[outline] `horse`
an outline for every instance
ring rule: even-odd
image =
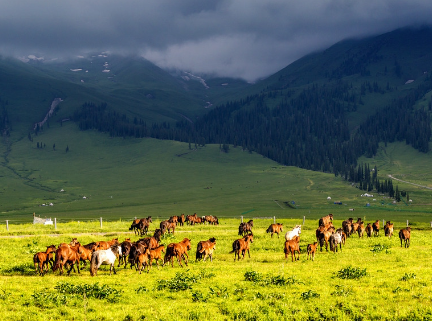
[[[293,238],[297,236],[299,237],[301,232],[301,225],[296,225],[292,230],[287,232],[285,235],[286,242],[287,241],[292,240]]]
[[[406,229],[401,229],[399,233],[400,243],[401,241],[401,248],[403,245],[402,246],[404,240],[404,244],[405,248],[408,248],[410,245],[410,240],[411,228],[409,227],[404,228]]]
[[[360,238],[362,238],[364,235],[364,233],[366,229],[363,222],[360,222],[357,230],[359,237]]]
[[[329,239],[330,249],[330,250],[334,252],[334,253],[338,251],[338,244],[340,248],[341,251],[342,249],[342,235],[343,231],[341,229],[340,231],[332,234]]]
[[[300,240],[299,236],[295,236],[295,237],[289,240],[285,241],[284,251],[286,260],[288,258],[288,254],[291,253],[292,261],[292,262],[299,260],[300,256],[300,251],[299,244]],[[298,257],[296,257],[296,252],[298,253]]]
[[[149,225],[152,221],[152,220],[151,216],[146,217],[148,218],[136,219],[132,222],[131,228],[130,226],[129,230],[133,230],[135,235],[139,234],[142,235],[147,233]]]
[[[320,250],[322,253],[322,249],[325,243],[326,252],[327,250],[328,252],[328,246],[329,240],[334,231],[334,227],[333,229],[325,230],[319,235]]]
[[[368,237],[371,237],[372,235],[373,230],[372,225],[371,223],[368,223],[365,229],[366,233]]]
[[[240,251],[242,254],[242,258],[244,259],[246,251],[248,252],[249,257],[250,259],[250,243],[253,243],[253,234],[248,234],[241,239],[239,239],[235,240],[232,245],[233,250],[229,253],[233,253],[235,254],[234,261],[236,260],[236,256],[240,261]]]
[[[394,224],[389,221],[387,221],[384,227],[385,235],[386,237],[387,235],[390,239],[393,234],[394,226]]]
[[[266,233],[271,233],[271,237],[273,237],[273,235],[275,232],[278,236],[279,239],[279,233],[283,231],[283,224],[279,223],[275,223],[277,224],[271,224],[267,230],[266,229]]]
[[[115,275],[116,274],[115,267],[114,267],[117,256],[121,255],[121,247],[118,245],[112,245],[109,249],[105,250],[98,250],[94,252],[93,252],[91,260],[90,272],[91,276],[93,276],[97,275],[97,271],[101,265],[110,265],[110,276],[113,271]]]
[[[143,269],[143,268],[147,267],[147,272],[149,272],[149,258],[150,252],[149,248],[145,248],[147,249],[142,253],[139,254],[138,259],[138,266],[137,271],[138,269],[140,275]]]
[[[178,217],[178,222],[180,226],[184,226],[184,223],[186,219],[184,214],[183,213],[179,216]]]
[[[52,269],[53,263],[53,254],[56,250],[56,246],[55,245],[52,245],[48,246],[45,252],[39,252],[34,255],[33,260],[35,266],[35,270],[37,274],[38,272],[41,276],[45,275],[43,274],[48,271],[48,265],[50,264]]]
[[[130,267],[131,269],[135,266],[136,269],[138,269],[138,259],[139,255],[145,252],[147,248],[147,247],[144,243],[140,242],[139,242],[132,243],[129,253],[128,260],[129,264],[130,262]],[[125,262],[125,266],[126,268],[126,264]]]
[[[165,252],[165,246],[163,245],[159,245],[158,247],[149,251],[149,262],[150,270],[152,267],[152,262],[154,259],[159,270],[158,260],[161,260],[163,265],[163,262],[162,253]]]
[[[97,244],[94,242],[93,242],[86,245],[82,246],[79,247],[78,251],[80,255],[80,261],[82,261],[84,266],[86,266],[87,262],[85,261],[91,261],[91,257],[93,252],[96,250]]]
[[[187,238],[184,238],[183,240],[178,243],[172,243],[167,246],[166,253],[164,258],[164,262],[163,267],[167,262],[171,261],[171,262],[173,268],[174,257],[177,257],[178,262],[181,267],[183,267],[181,260],[183,259],[184,262],[187,267],[188,263],[188,259],[189,257],[187,251],[191,249],[191,240]]]
[[[118,245],[118,238],[114,239],[110,240],[112,241],[102,241],[96,242],[96,250],[107,250],[114,245]]]
[[[349,218],[349,219],[342,222],[342,227],[344,232],[346,233],[347,237],[348,237],[352,234],[352,230],[353,218]]]
[[[168,221],[171,223],[175,223],[176,227],[177,225],[179,220],[178,216],[171,216]]]
[[[201,241],[197,244],[196,259],[197,260],[201,260],[199,259],[203,258],[203,262],[209,256],[212,262],[212,255],[216,245],[216,239],[213,237],[206,241]]]
[[[119,255],[118,266],[119,268],[121,264],[124,263],[124,267],[125,269],[127,265],[127,261],[126,259],[129,255],[132,245],[130,238],[126,238],[120,245],[121,249],[121,255]]]
[[[380,223],[379,220],[376,220],[372,225],[373,230],[374,234],[374,236],[377,236],[375,237],[379,236]]]
[[[80,245],[79,241],[73,246],[68,245],[64,246],[61,246],[56,250],[55,255],[55,262],[52,269],[54,273],[58,268],[60,271],[60,275],[64,274],[63,273],[63,267],[66,263],[70,263],[70,268],[67,273],[69,275],[72,269],[76,272],[75,268],[75,264],[77,265],[78,273],[80,273],[80,267],[79,263],[80,259],[80,255],[78,252]]]
[[[211,225],[218,225],[218,221],[217,217],[211,215],[207,215],[206,217],[205,215],[205,220]]]
[[[160,223],[160,229],[162,232],[162,234],[169,233],[171,229],[174,236],[176,224],[173,222],[168,221],[170,220],[165,220]]]
[[[326,216],[320,218],[319,221],[319,226],[328,224],[329,223],[333,220],[333,213],[332,215],[331,213]]]
[[[312,243],[314,244],[308,244],[307,249],[307,261],[311,256],[311,260],[314,261],[314,259],[317,247],[318,247],[318,243],[316,242]]]
[[[252,234],[253,220],[249,220],[249,221],[245,223],[245,222],[240,223],[239,228],[239,230],[238,235],[243,236],[250,233]]]

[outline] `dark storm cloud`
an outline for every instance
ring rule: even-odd
[[[48,57],[73,56],[91,51],[105,51],[141,54],[162,67],[180,68],[195,72],[214,73],[220,75],[241,77],[250,80],[269,75],[309,52],[321,49],[347,37],[358,37],[381,33],[405,26],[431,23],[432,2],[423,0],[356,0],[192,0],[127,0],[123,1],[103,0],[47,0],[43,1],[21,0],[17,1],[1,1],[0,6],[0,50],[5,54],[24,56],[31,54]]]

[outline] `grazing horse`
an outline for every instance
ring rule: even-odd
[[[377,236],[375,237],[379,236],[380,222],[379,220],[376,220],[372,225],[373,230],[374,234],[374,236]]]
[[[271,237],[273,237],[273,235],[275,232],[278,236],[279,239],[279,233],[283,231],[283,224],[279,223],[275,223],[277,224],[271,224],[267,230],[266,229],[266,233],[271,233]]]
[[[97,271],[101,265],[110,265],[110,276],[113,271],[115,275],[116,274],[115,267],[114,268],[116,258],[121,255],[121,247],[118,245],[112,245],[109,249],[105,250],[98,250],[94,252],[93,252],[91,260],[90,272],[91,276],[93,276],[97,275]]]
[[[159,245],[158,247],[149,251],[149,262],[150,270],[152,267],[152,262],[154,259],[159,270],[158,260],[161,260],[163,265],[163,262],[162,253],[165,252],[165,246],[163,245]]]
[[[366,234],[368,237],[372,237],[373,227],[372,229],[372,224],[370,223],[368,223],[365,229],[366,233]]]
[[[48,265],[50,264],[52,269],[53,263],[53,254],[56,250],[56,246],[55,245],[51,245],[49,246],[48,246],[45,252],[39,252],[34,255],[33,260],[35,267],[36,273],[39,273],[43,277],[44,273],[48,271]]]
[[[289,240],[288,239],[285,243],[284,249],[285,257],[286,260],[288,258],[288,254],[291,253],[292,261],[293,262],[299,260],[300,256],[300,251],[299,244],[300,240],[299,236],[295,236],[293,239]],[[296,257],[296,252],[298,253],[298,257]]]
[[[320,218],[319,221],[319,226],[328,224],[329,223],[333,220],[333,213],[332,215],[331,213],[326,216]]]
[[[163,267],[167,262],[171,261],[172,266],[173,268],[174,257],[177,257],[178,262],[181,267],[183,267],[181,260],[183,259],[184,262],[187,267],[188,263],[188,259],[189,257],[187,251],[191,249],[191,240],[187,238],[184,238],[181,242],[177,243],[172,243],[167,246],[166,252],[165,254]]]
[[[410,245],[410,240],[411,228],[409,227],[406,228],[401,230],[400,229],[399,236],[401,243],[401,247],[403,246],[402,244],[404,240],[404,244],[405,248],[408,248]]]
[[[250,233],[251,234],[252,234],[253,220],[249,220],[248,222],[244,222],[240,223],[239,228],[239,230],[238,235],[243,236],[244,236]]]
[[[207,257],[210,257],[212,262],[212,258],[213,252],[215,249],[216,243],[216,239],[213,237],[206,241],[201,241],[197,244],[196,259],[196,260],[200,260],[202,257],[204,262]]]
[[[79,263],[80,259],[80,255],[78,252],[79,247],[82,245],[78,242],[73,246],[67,245],[65,246],[61,246],[56,250],[55,255],[55,262],[52,269],[54,273],[58,268],[60,271],[60,275],[64,274],[63,273],[63,267],[66,263],[70,263],[70,268],[67,273],[69,275],[72,269],[76,272],[75,268],[75,264],[77,265],[78,273],[80,273],[80,268]]]
[[[394,224],[389,221],[387,221],[384,227],[385,235],[386,237],[387,235],[390,239],[393,234],[394,226]]]
[[[307,249],[307,261],[309,258],[310,255],[312,261],[314,261],[315,254],[318,246],[318,244],[319,243],[315,242],[312,244],[308,244]]]
[[[236,260],[236,256],[240,261],[240,251],[242,254],[242,258],[244,259],[246,251],[248,252],[249,257],[250,259],[250,243],[253,243],[253,234],[248,234],[241,239],[239,239],[235,240],[232,245],[233,250],[229,253],[233,253],[235,254],[234,261]]]
[[[292,240],[293,238],[297,236],[299,237],[301,232],[301,225],[296,225],[292,230],[287,232],[285,235],[286,242],[287,241]]]

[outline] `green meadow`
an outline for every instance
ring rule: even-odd
[[[3,318],[10,320],[267,320],[427,320],[431,315],[431,255],[432,243],[427,225],[413,226],[411,247],[401,248],[397,233],[405,222],[395,222],[395,235],[390,239],[383,236],[359,239],[357,235],[351,236],[344,247],[336,253],[318,250],[314,261],[307,260],[306,245],[315,241],[316,220],[306,220],[302,229],[300,245],[301,250],[300,261],[292,262],[290,255],[286,260],[283,250],[285,232],[303,221],[296,219],[277,219],[285,226],[281,238],[265,233],[272,219],[254,219],[254,241],[251,245],[250,256],[236,262],[231,252],[233,241],[238,238],[237,230],[240,219],[221,218],[218,226],[202,225],[177,227],[175,236],[167,235],[161,242],[166,245],[189,237],[192,242],[188,266],[181,268],[176,261],[173,267],[167,265],[159,269],[154,265],[149,273],[140,274],[134,269],[119,267],[116,274],[110,276],[108,266],[102,266],[96,277],[90,277],[89,266],[81,268],[81,274],[60,275],[51,271],[42,277],[36,275],[32,261],[34,253],[45,250],[46,246],[66,242],[76,236],[82,245],[94,241],[130,238],[135,241],[139,237],[127,231],[131,222],[119,221],[106,222],[101,230],[98,222],[74,222],[58,224],[58,235],[42,225],[23,224],[9,227],[17,234],[21,231],[34,236],[17,237],[2,237],[0,252],[0,312]],[[213,262],[195,261],[196,243],[216,236],[217,243]],[[342,218],[337,214],[334,225],[340,226]],[[160,222],[155,220],[149,230],[157,228]]]

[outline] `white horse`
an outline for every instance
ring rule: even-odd
[[[121,256],[121,247],[117,245],[113,245],[112,247],[107,250],[100,250],[93,252],[91,260],[90,272],[92,276],[93,276],[97,275],[97,271],[101,265],[110,265],[110,276],[113,270],[115,275],[116,273],[114,265],[116,259],[120,254]]]
[[[292,240],[294,237],[299,236],[300,236],[301,230],[301,225],[297,225],[290,231],[288,231],[285,235],[286,242],[287,241]]]

